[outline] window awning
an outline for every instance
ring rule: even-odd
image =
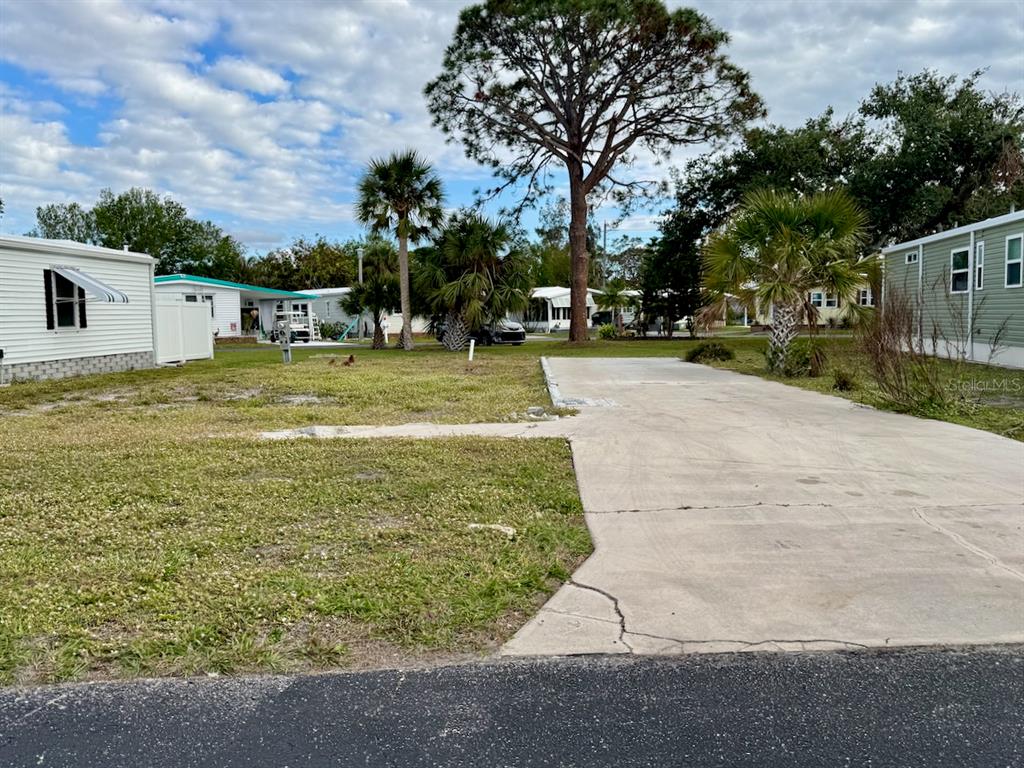
[[[101,281],[76,268],[59,266],[53,266],[52,270],[81,288],[92,297],[91,300],[109,303],[116,303],[127,304],[129,300],[125,293],[109,286]]]

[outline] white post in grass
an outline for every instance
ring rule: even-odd
[[[471,363],[473,361],[475,348],[475,340],[470,338],[469,347],[468,359]]]

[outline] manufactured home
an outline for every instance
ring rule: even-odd
[[[916,317],[918,341],[926,351],[949,357],[1024,368],[1024,211],[1011,213],[886,247],[882,251],[885,262],[883,305],[887,293],[904,295],[911,301]]]
[[[61,378],[74,375],[150,368],[155,365],[153,276],[154,260],[147,255],[58,240],[2,235],[0,239],[0,384],[17,379]]]
[[[294,330],[301,327],[308,331],[310,340],[318,338],[318,319],[314,313],[312,302],[317,298],[317,294],[286,291],[185,274],[174,274],[155,277],[154,287],[159,299],[201,304],[208,307],[214,334],[219,338],[249,337],[264,338],[271,334],[276,320],[287,314]]]
[[[529,332],[547,333],[555,331],[568,330],[570,324],[571,292],[569,288],[557,286],[546,286],[533,288],[527,310],[515,319],[520,321]],[[594,289],[588,290],[586,306],[588,326],[597,305],[594,299]]]

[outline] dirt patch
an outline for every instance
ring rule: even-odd
[[[274,402],[287,405],[303,405],[322,404],[334,401],[330,398],[324,398],[319,396],[308,394],[297,394],[293,395],[278,396]]]

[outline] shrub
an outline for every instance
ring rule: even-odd
[[[699,343],[689,350],[686,355],[686,361],[696,363],[704,363],[710,361],[721,361],[734,359],[735,355],[733,351],[720,342],[716,341],[708,341]]]
[[[598,338],[605,340],[615,339],[618,336],[617,331],[614,325],[609,323],[607,323],[600,326],[598,330]]]
[[[338,339],[345,330],[346,326],[342,323],[328,322],[322,322],[320,327],[321,335],[324,339]]]
[[[855,374],[846,368],[838,367],[833,370],[832,389],[839,392],[849,392],[856,389],[857,383]]]
[[[827,354],[822,346],[812,341],[804,341],[792,344],[788,353],[786,361],[782,371],[783,375],[788,378],[805,377],[817,377],[823,374],[827,366]]]

